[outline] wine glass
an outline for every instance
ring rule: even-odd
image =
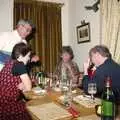
[[[36,78],[36,73],[32,72],[31,71],[30,76],[32,83],[32,85],[33,87],[38,86],[38,82]]]
[[[95,100],[94,95],[95,94],[97,93],[97,88],[96,83],[88,83],[88,92],[91,96],[92,101],[94,102],[94,98]]]
[[[72,106],[71,105],[72,99],[72,93],[71,88],[72,90],[71,86],[72,88],[72,81],[68,79],[64,80],[66,81],[63,81],[61,88],[62,87],[61,89],[64,96],[64,101],[63,101],[65,106],[68,107]]]

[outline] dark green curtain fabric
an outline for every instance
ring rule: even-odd
[[[41,69],[45,70],[45,72],[53,72],[58,61],[59,53],[61,49],[62,45],[62,41],[61,22],[61,4],[43,2],[24,0],[14,0],[14,26],[15,26],[19,19],[28,19],[32,20],[36,27],[36,29],[35,33],[28,37],[33,39],[30,40],[30,44],[31,44],[33,49],[37,55],[39,55],[41,63],[42,63],[42,67],[37,67],[37,71],[41,71]]]

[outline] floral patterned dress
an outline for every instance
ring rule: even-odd
[[[13,76],[12,72],[12,68],[14,64],[14,61],[9,61],[5,66],[0,73],[0,120],[31,120],[31,118],[26,109],[25,104],[21,98],[20,100],[20,95],[21,91],[17,88],[18,84],[22,82],[21,81],[20,76]]]
[[[79,76],[80,74],[78,66],[74,61],[70,61],[68,64],[70,69],[66,68],[65,67],[66,71],[66,75],[67,79],[72,81],[72,84],[73,86],[78,84],[79,82]],[[58,80],[61,81],[62,79],[62,68],[63,70],[62,66],[63,62],[61,61],[56,67],[56,69],[54,73],[54,75],[56,75]]]

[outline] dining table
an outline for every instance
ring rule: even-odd
[[[33,120],[101,120],[101,118],[100,117],[96,115],[96,111],[95,107],[88,107],[78,103],[72,100],[71,103],[71,105],[77,113],[76,117],[73,112],[69,109],[71,107],[64,105],[61,101],[61,99],[58,99],[64,94],[60,91],[55,91],[54,89],[50,88],[48,89],[46,89],[46,93],[41,95],[36,93],[32,90],[33,91],[26,92],[24,93],[25,97],[29,100],[26,102],[26,106]],[[61,109],[57,111],[62,111],[61,115],[53,119],[54,118],[48,119],[50,118],[43,118],[45,119],[40,118],[39,113],[41,109],[43,115],[49,108],[51,110],[47,111],[52,113],[51,117],[52,116],[55,114],[53,113],[52,112],[53,109],[52,109],[47,106],[51,105],[54,106],[54,107],[52,108],[57,109],[58,106],[58,109]],[[72,93],[72,98],[74,98],[81,95],[85,96],[85,94],[83,90],[79,88],[76,88]],[[120,120],[120,114],[118,114],[116,120]],[[63,113],[67,115],[69,116],[61,117]],[[45,109],[46,106],[46,111]],[[54,108],[55,106],[56,108]],[[47,114],[46,112],[45,114]]]

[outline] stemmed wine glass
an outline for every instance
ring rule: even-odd
[[[38,81],[36,77],[36,73],[32,72],[30,74],[30,79],[31,77],[33,87],[38,86]]]
[[[92,101],[94,102],[94,98],[95,100],[94,95],[95,94],[97,93],[97,88],[96,83],[91,82],[93,83],[88,83],[88,92],[91,96]]]

